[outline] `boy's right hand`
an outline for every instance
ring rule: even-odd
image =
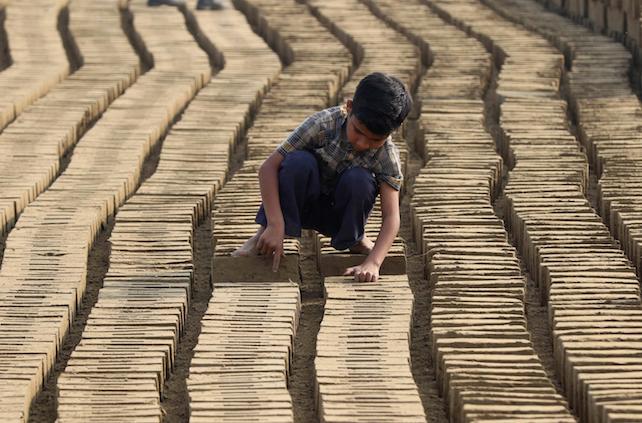
[[[285,234],[282,225],[281,227],[268,224],[265,230],[260,237],[257,244],[257,251],[261,254],[267,256],[273,255],[273,266],[272,268],[273,272],[277,272],[279,267],[280,261],[283,254],[283,242]]]

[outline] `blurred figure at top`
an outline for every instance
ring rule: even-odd
[[[220,0],[198,0],[197,2],[196,9],[201,10],[219,10],[223,8],[223,6]],[[159,6],[163,5],[174,6],[179,7],[185,4],[185,0],[148,0],[148,6]]]

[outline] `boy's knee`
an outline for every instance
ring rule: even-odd
[[[305,175],[314,170],[318,169],[318,165],[315,157],[311,152],[299,150],[290,152],[282,161],[280,171],[288,173],[289,176],[296,175]]]
[[[348,194],[355,199],[360,198],[370,201],[374,201],[378,192],[377,185],[374,175],[368,170],[362,167],[354,167],[344,171],[340,177],[338,189]]]

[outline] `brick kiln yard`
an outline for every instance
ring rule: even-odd
[[[0,0],[0,420],[4,422],[528,422],[642,422],[642,307],[637,273],[642,265],[642,109],[638,98],[640,17],[639,1],[571,0],[379,0],[225,0],[221,11],[196,11],[192,0],[184,7],[146,7],[146,0]],[[402,228],[376,283],[354,283],[339,272],[361,258],[330,249],[329,240],[307,231],[301,239],[287,239],[280,272],[272,274],[269,263],[257,257],[233,259],[228,255],[257,229],[252,221],[260,200],[256,171],[262,160],[308,115],[352,96],[358,80],[374,70],[399,76],[416,96],[416,110],[394,138],[402,154],[406,178],[402,202]],[[377,208],[366,229],[376,236],[381,218]]]

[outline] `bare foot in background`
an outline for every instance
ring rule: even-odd
[[[363,238],[349,249],[351,253],[368,255],[372,250],[374,246],[374,242],[365,235]]]

